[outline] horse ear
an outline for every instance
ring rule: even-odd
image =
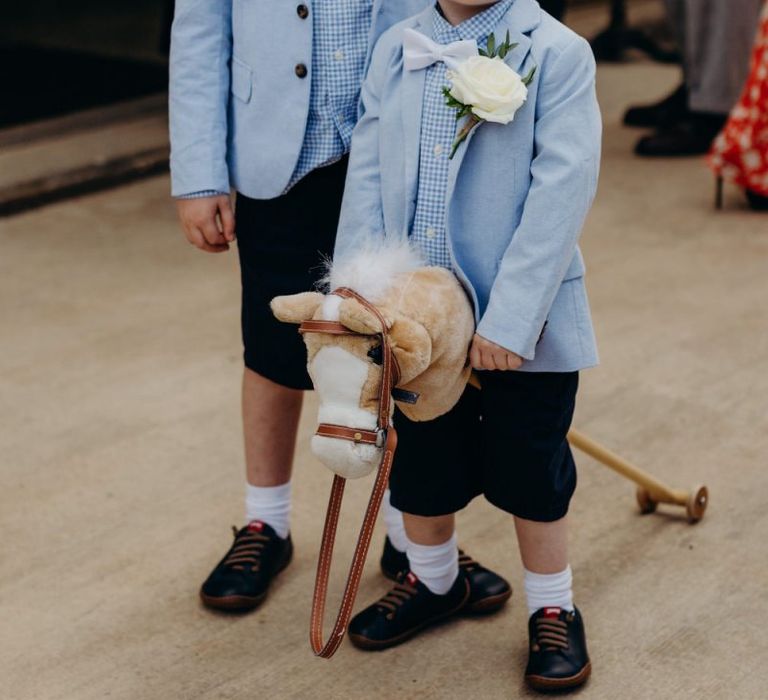
[[[401,371],[400,385],[406,384],[426,371],[430,365],[432,353],[432,341],[425,327],[421,324],[408,317],[402,316],[396,319],[390,331],[390,335],[393,345],[393,351]]]
[[[381,323],[377,316],[353,298],[344,298],[339,307],[339,321],[348,328],[358,333],[365,335],[373,335],[382,332]],[[387,328],[392,324],[387,322]]]
[[[289,323],[299,324],[307,320],[311,319],[322,302],[324,298],[323,294],[316,292],[305,292],[292,295],[274,297],[270,304],[270,307],[274,315],[278,320]]]

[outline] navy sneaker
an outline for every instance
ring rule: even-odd
[[[556,607],[539,609],[529,619],[529,659],[525,674],[525,680],[533,688],[539,690],[553,690],[574,688],[585,683],[591,673],[591,665],[587,650],[583,620],[577,608],[572,612]]]
[[[256,608],[266,597],[270,586],[276,575],[290,563],[294,551],[290,535],[285,539],[278,537],[272,527],[260,521],[253,521],[238,531],[233,526],[234,542],[224,557],[217,565],[203,584],[200,591],[200,598],[205,605],[212,608],[231,611],[246,611]]]
[[[412,572],[408,571],[400,574],[394,587],[377,602],[357,614],[350,623],[348,630],[350,641],[359,648],[366,650],[379,650],[401,644],[432,624],[446,619],[460,612],[469,598],[469,584],[465,576],[461,571],[451,589],[444,595],[433,594]]]

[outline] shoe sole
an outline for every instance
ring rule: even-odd
[[[533,675],[526,675],[525,680],[530,687],[536,690],[543,691],[571,689],[581,685],[585,683],[591,674],[591,662],[587,662],[580,672],[572,676],[564,678],[548,678],[543,676]]]
[[[511,589],[500,594],[493,596],[489,596],[476,601],[466,607],[463,613],[467,615],[475,615],[479,616],[492,614],[497,612],[503,608],[511,597],[513,593]]]
[[[271,587],[271,581],[270,586],[261,594],[255,597],[234,595],[217,597],[205,594],[201,588],[199,596],[203,604],[207,607],[211,609],[228,612],[249,612],[260,606],[266,598]],[[290,555],[280,566],[275,572],[273,580],[289,565],[293,557],[293,549]]]
[[[353,645],[362,650],[367,651],[380,651],[403,643],[430,626],[447,619],[461,611],[469,596],[469,588],[467,585],[467,591],[465,596],[461,603],[455,608],[425,621],[413,628],[395,637],[385,640],[374,640],[352,633],[348,634],[349,638]]]
[[[478,600],[467,606],[461,613],[470,616],[479,616],[492,614],[499,611],[507,603],[514,591],[510,588],[509,590],[494,596],[488,596]],[[383,575],[389,580],[396,581],[398,573],[394,575],[383,567],[380,567]]]
[[[246,612],[254,609],[260,605],[267,596],[267,591],[257,597],[235,596],[211,597],[200,591],[200,599],[205,606],[212,609],[233,612]]]

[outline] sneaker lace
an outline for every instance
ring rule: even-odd
[[[258,571],[260,567],[261,557],[265,544],[270,541],[268,537],[257,532],[251,532],[247,530],[240,533],[234,525],[233,528],[235,543],[223,562],[224,566],[240,571],[244,570],[246,565],[250,565],[252,570]]]
[[[568,649],[569,646],[567,633],[568,629],[566,621],[555,618],[540,617],[535,620],[535,638],[534,651],[555,651],[559,649]]]
[[[378,601],[377,606],[383,609],[391,611],[387,615],[387,619],[392,619],[397,610],[405,602],[418,593],[416,588],[404,582],[399,582],[389,592]]]

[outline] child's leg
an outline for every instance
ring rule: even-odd
[[[386,489],[382,505],[382,513],[384,522],[386,527],[387,537],[391,546],[399,554],[405,554],[408,541],[404,525],[402,512],[392,506],[390,501],[391,493],[389,489]]]
[[[407,548],[408,559],[411,572],[434,594],[443,595],[450,590],[459,574],[458,551],[455,533],[455,518],[453,514],[434,517],[426,517],[404,513],[403,518],[408,539]]]
[[[402,643],[428,626],[465,610],[488,612],[500,609],[511,596],[511,588],[506,580],[464,555],[461,567],[454,529],[454,513],[467,505],[480,491],[482,470],[477,468],[477,452],[480,441],[479,395],[475,389],[469,389],[454,409],[432,421],[412,422],[396,409],[394,423],[398,432],[398,448],[390,474],[391,504],[402,513],[406,554],[402,567],[396,567],[396,583],[386,595],[358,613],[349,624],[349,638],[358,647],[369,650],[380,649]],[[387,523],[397,526],[397,517],[385,509]],[[381,564],[386,575],[392,569]]]
[[[441,545],[454,536],[455,522],[455,514],[431,517],[403,513],[403,518],[407,535],[411,543],[423,546],[430,546]]]
[[[567,516],[552,522],[539,522],[515,517],[515,524],[521,557],[525,571],[525,587],[529,616],[542,608],[559,608],[570,611],[574,609],[573,602],[571,569],[568,564],[567,545]]]
[[[567,518],[563,517],[555,521],[541,522],[515,517],[515,523],[521,555],[525,570],[524,579],[529,619],[529,658],[525,673],[526,682],[537,690],[567,689],[582,685],[590,675],[591,665],[587,649],[583,619],[573,604],[571,567],[567,565]]]
[[[407,553],[409,569],[401,572],[394,587],[378,601],[361,611],[351,620],[348,630],[350,640],[361,649],[376,650],[402,643],[429,625],[452,616],[464,609],[471,594],[469,579],[459,571],[457,546],[454,531],[454,518],[452,514],[433,517],[419,516],[402,513],[408,538]]]
[[[488,500],[514,516],[525,573],[525,587],[528,605],[529,659],[525,674],[528,684],[537,689],[563,689],[578,686],[588,678],[591,668],[586,645],[583,621],[578,610],[573,607],[567,548],[567,512],[576,484],[576,469],[567,439],[574,408],[578,381],[577,373],[488,372],[483,374],[484,494]]]
[[[245,509],[246,523],[256,520],[262,521],[274,529],[278,536],[284,539],[288,536],[291,501],[291,475],[296,433],[303,397],[302,391],[282,386],[246,368],[243,375],[242,394],[242,405],[247,479]]]

